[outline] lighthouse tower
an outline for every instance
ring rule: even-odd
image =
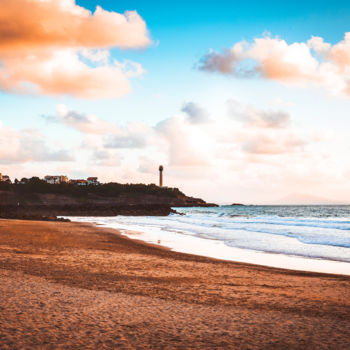
[[[162,187],[163,185],[163,169],[164,169],[162,165],[160,165],[159,168],[159,186]]]

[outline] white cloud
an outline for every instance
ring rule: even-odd
[[[19,131],[2,125],[0,127],[0,164],[18,164],[30,162],[58,162],[73,161],[74,159],[72,154],[68,150],[62,149],[54,150],[44,141],[43,136],[38,130],[32,129],[24,129]]]
[[[197,104],[193,102],[187,102],[183,104],[181,111],[185,113],[187,115],[188,121],[194,124],[205,123],[210,121],[209,114],[206,110]]]
[[[265,133],[250,134],[242,136],[242,150],[245,152],[257,155],[276,155],[290,153],[298,151],[303,151],[305,146],[306,146],[307,142],[300,137],[296,135],[292,131],[282,133],[264,134]]]
[[[286,189],[296,192],[305,192],[306,186],[309,192],[318,190],[323,191],[330,184],[338,190],[333,177],[337,174],[337,184],[343,183],[345,167],[341,153],[345,149],[338,136],[328,130],[317,129],[308,131],[296,127],[290,115],[282,110],[261,109],[231,100],[227,102],[228,113],[221,114],[211,111],[215,118],[209,123],[193,123],[184,112],[162,120],[154,126],[144,123],[131,123],[122,126],[87,114],[71,111],[63,105],[58,108],[60,117],[55,119],[69,127],[79,131],[83,143],[79,152],[79,169],[86,169],[87,174],[95,173],[104,181],[140,182],[157,183],[158,179],[157,169],[160,163],[165,166],[166,185],[179,187],[187,193],[205,197],[209,200],[218,200],[229,197],[232,191],[232,201],[262,201],[284,196]]]
[[[93,157],[92,159],[93,163],[97,165],[97,166],[108,167],[118,167],[121,165],[121,161],[119,155],[114,152],[112,152],[109,150],[102,149],[100,150],[96,149],[93,153]]]
[[[209,151],[211,142],[209,136],[205,131],[191,125],[178,116],[174,116],[160,122],[156,125],[155,129],[160,136],[162,136],[168,145],[169,155],[169,164],[176,166],[199,166],[208,165],[210,155]]]
[[[228,101],[228,105],[229,115],[233,118],[240,121],[246,125],[251,127],[266,128],[285,128],[289,126],[290,122],[290,115],[284,111],[278,110],[258,110],[252,106],[240,104],[238,101],[232,99]]]
[[[93,115],[88,115],[71,110],[70,110],[64,105],[58,105],[57,110],[58,118],[49,116],[48,121],[54,121],[61,122],[66,125],[71,127],[83,133],[90,134],[99,134],[112,133],[114,132],[119,133],[120,129],[114,124],[100,119]]]

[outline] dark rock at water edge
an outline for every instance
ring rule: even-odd
[[[128,205],[120,206],[97,205],[92,204],[90,205],[52,205],[48,206],[40,205],[34,205],[30,206],[26,205],[22,206],[4,206],[0,205],[0,217],[4,218],[8,218],[40,220],[61,220],[56,218],[59,216],[115,216],[119,215],[132,216],[166,216],[172,213],[176,213],[170,206],[160,205]]]
[[[57,216],[53,215],[47,215],[49,216],[38,214],[25,213],[15,212],[6,212],[2,211],[1,213],[0,211],[0,219],[8,219],[23,220],[44,221],[51,221],[66,222],[70,222],[71,220],[64,218],[58,218]]]

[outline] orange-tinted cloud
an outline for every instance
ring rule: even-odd
[[[201,59],[199,69],[210,72],[218,72],[222,74],[243,77],[259,76],[263,78],[279,81],[288,84],[312,84],[323,87],[334,94],[344,94],[350,96],[350,33],[346,33],[344,40],[334,45],[327,43],[320,37],[312,37],[307,43],[299,42],[289,44],[284,40],[277,38],[266,37],[254,39],[253,43],[239,42],[229,49],[224,49],[222,53],[211,51]]]
[[[317,54],[321,55],[324,59],[336,64],[338,68],[349,69],[350,65],[350,32],[345,33],[344,39],[338,43],[332,46],[331,44],[324,42],[323,38],[319,37],[312,37],[308,42],[309,47],[313,49]]]
[[[39,93],[53,95],[67,94],[82,98],[119,97],[129,92],[130,88],[129,78],[144,73],[139,64],[131,62],[122,63],[110,60],[109,53],[105,49],[116,47],[125,49],[146,47],[150,42],[145,22],[134,10],[123,14],[105,11],[98,6],[93,14],[84,8],[76,5],[74,0],[3,0],[0,9],[0,88],[6,91],[18,93]]]
[[[148,46],[150,42],[145,22],[136,11],[130,11],[123,14],[105,11],[99,5],[93,14],[86,9],[75,4],[75,0],[2,0],[0,10],[0,52],[17,50],[21,51],[31,49],[53,47],[70,48],[107,48],[117,46],[123,48],[138,48]]]

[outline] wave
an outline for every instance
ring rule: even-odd
[[[176,208],[182,215],[173,214],[167,217],[129,217],[99,218],[98,222],[127,230],[145,232],[149,234],[157,234],[160,238],[171,235],[219,242],[228,247],[237,248],[252,251],[280,254],[286,256],[298,256],[306,258],[322,259],[346,262],[350,262],[350,207],[260,207],[243,207],[195,208]]]

